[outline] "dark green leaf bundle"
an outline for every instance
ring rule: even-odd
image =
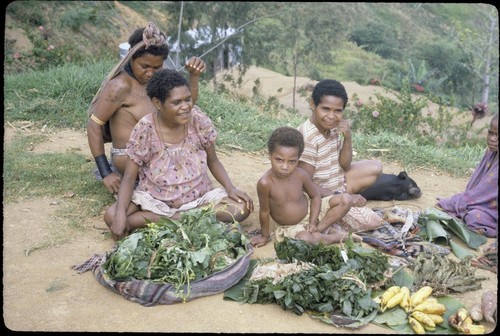
[[[371,289],[367,284],[377,283],[384,280],[384,274],[390,267],[387,256],[376,250],[355,246],[350,239],[344,246],[345,252],[337,245],[313,245],[301,240],[285,238],[282,242],[275,242],[275,249],[278,259],[287,263],[300,262],[313,263],[313,268],[290,273],[278,282],[268,277],[247,281],[243,288],[243,294],[239,301],[251,303],[277,303],[284,309],[293,311],[300,316],[305,310],[332,316],[339,313],[360,323],[368,323],[376,314],[379,305],[371,298]],[[347,262],[342,256],[342,251],[347,255]]]
[[[367,289],[362,282],[351,273],[350,267],[346,265],[338,270],[333,272],[329,264],[321,266],[316,266],[311,269],[289,275],[279,282],[275,284],[268,278],[248,282],[244,285],[242,302],[255,303],[278,303],[283,309],[290,310],[299,315],[308,310],[324,313],[342,312],[346,316],[356,319],[360,319],[372,313],[378,306],[371,296],[371,288]]]

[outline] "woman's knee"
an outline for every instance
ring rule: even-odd
[[[104,221],[108,227],[111,227],[111,225],[113,221],[115,210],[115,204],[114,204],[108,208],[105,212],[104,217]]]
[[[246,219],[250,214],[250,210],[246,207],[244,203],[229,202],[225,202],[216,206],[216,213],[217,219],[223,222],[227,222],[227,223],[235,221],[240,222]]]
[[[237,209],[235,216],[235,220],[239,222],[243,221],[244,220],[249,217],[250,213],[250,210],[244,205],[246,204],[239,205],[239,204],[235,206]]]

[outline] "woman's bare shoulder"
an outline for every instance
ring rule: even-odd
[[[113,96],[118,97],[122,97],[129,94],[132,90],[134,86],[133,79],[125,73],[123,72],[118,75],[109,81],[103,89],[103,93]]]

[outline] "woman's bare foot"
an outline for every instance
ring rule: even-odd
[[[362,195],[358,194],[352,194],[352,199],[354,208],[355,207],[361,207],[366,205],[367,201]]]

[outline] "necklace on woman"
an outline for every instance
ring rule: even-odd
[[[159,118],[160,116],[160,112],[158,111],[156,115],[157,123],[158,125],[158,129],[156,129],[157,132],[160,140],[162,141],[165,147],[165,149],[167,149],[174,144],[179,143],[186,137],[187,133],[187,124],[184,124],[183,127],[182,137],[179,141],[171,143],[164,140],[162,132],[162,126]]]

